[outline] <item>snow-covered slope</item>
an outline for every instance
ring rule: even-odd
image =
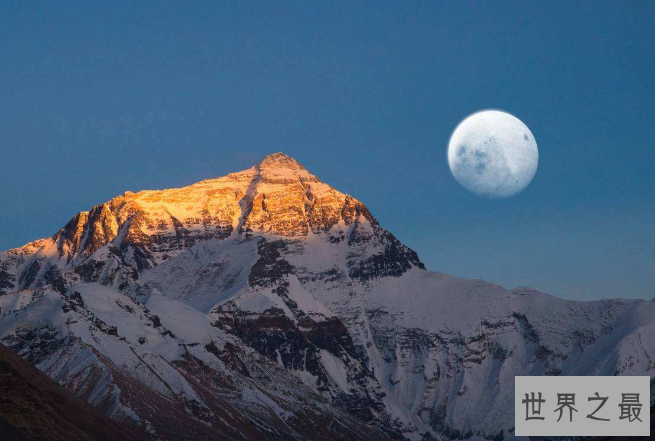
[[[290,157],[277,152],[250,169],[178,189],[128,193],[77,215],[54,236],[0,254],[0,337],[4,343],[108,415],[152,439],[212,439],[371,439],[455,439],[476,436],[499,439],[513,434],[513,379],[515,375],[574,375],[655,374],[655,302],[616,300],[581,303],[566,301],[528,289],[509,290],[483,281],[460,279],[426,270],[416,254],[381,227],[363,203],[324,184]]]

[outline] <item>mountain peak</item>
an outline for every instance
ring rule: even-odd
[[[259,165],[260,169],[271,168],[280,168],[296,170],[306,170],[304,166],[299,163],[293,158],[281,152],[276,152],[266,156]]]
[[[293,158],[281,152],[267,155],[256,167],[264,181],[270,182],[275,181],[290,182],[299,180],[305,182],[318,182],[317,178],[309,172],[306,168]]]

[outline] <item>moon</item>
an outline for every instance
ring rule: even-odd
[[[511,114],[496,110],[485,110],[470,115],[457,126],[450,139],[448,147],[448,163],[454,178],[465,188],[475,194],[489,198],[506,198],[517,194],[524,190],[534,178],[538,164],[538,147],[533,134],[523,122]]]

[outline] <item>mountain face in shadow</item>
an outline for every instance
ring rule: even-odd
[[[134,438],[114,422],[94,409],[88,404],[59,385],[40,371],[0,344],[0,438],[4,441],[97,441],[134,440]]]

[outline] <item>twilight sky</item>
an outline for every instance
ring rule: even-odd
[[[510,287],[525,285],[565,298],[655,297],[655,1],[517,2],[191,2],[114,2],[92,5],[87,2],[2,2],[0,15],[0,250],[52,234],[77,212],[129,190],[182,186],[249,167],[270,152],[283,151],[299,161],[325,182],[364,201],[383,225],[416,251],[429,268],[464,277],[485,279]],[[459,187],[447,168],[446,149],[451,132],[466,115],[484,108],[498,108],[514,114],[529,126],[539,145],[539,168],[533,182],[522,194],[505,200],[484,200]]]

